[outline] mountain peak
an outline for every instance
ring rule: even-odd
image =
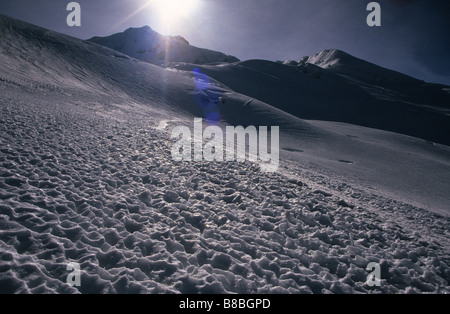
[[[236,57],[230,56],[217,51],[200,48],[190,45],[188,41],[181,36],[164,36],[153,30],[148,25],[140,28],[128,28],[125,32],[116,34],[106,37],[95,37],[87,40],[107,47],[113,49],[137,59],[157,65],[161,65],[172,62],[180,62],[200,64],[225,62],[230,63],[240,61]]]
[[[354,57],[347,53],[343,51],[336,49],[327,49],[307,59],[307,62],[310,63],[317,65],[323,68],[333,67],[334,66],[341,61],[347,60],[352,58],[356,59],[358,58]]]
[[[125,30],[125,33],[136,32],[140,32],[138,31],[144,32],[153,31],[153,30],[150,26],[146,25],[145,26],[134,28],[135,27],[131,27]]]
[[[341,75],[349,76],[367,83],[381,82],[388,83],[404,83],[405,81],[419,83],[423,83],[423,81],[418,80],[409,76],[396,71],[387,69],[365,60],[356,57],[343,51],[336,49],[328,49],[308,58],[305,57],[305,62],[313,64]]]

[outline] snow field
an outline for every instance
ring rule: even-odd
[[[300,293],[380,293],[449,292],[449,218],[427,213],[409,205],[387,200],[329,180],[301,169],[298,165],[285,165],[284,173],[266,174],[260,172],[257,165],[249,163],[179,163],[171,161],[169,133],[158,132],[142,112],[129,110],[106,115],[96,114],[96,109],[77,105],[51,104],[42,98],[26,104],[15,100],[2,100],[0,122],[0,288],[3,293]],[[365,269],[370,262],[381,263],[383,281],[381,288],[371,288],[365,283],[369,274]],[[81,266],[81,287],[69,287],[66,283],[68,262],[78,262]]]

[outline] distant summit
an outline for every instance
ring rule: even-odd
[[[347,53],[340,50],[334,49],[327,49],[311,57],[308,57],[306,62],[308,63],[315,64],[324,68],[332,67],[342,61],[345,61],[349,59],[356,59],[356,58]]]
[[[118,51],[132,57],[152,64],[161,65],[171,62],[182,62],[198,64],[219,63],[223,62],[230,63],[240,61],[236,57],[215,51],[191,46],[189,42],[184,38],[180,36],[164,36],[153,30],[148,25],[140,28],[130,28],[123,32],[106,37],[94,37],[88,40],[89,41]]]
[[[340,50],[334,49],[327,49],[311,57],[308,57],[305,62],[316,65],[324,69],[327,69],[338,74],[350,76],[364,82],[368,82],[372,83],[377,81],[381,83],[399,83],[404,84],[405,82],[414,83],[424,83],[424,82],[399,72],[387,69],[364,60],[360,59]]]

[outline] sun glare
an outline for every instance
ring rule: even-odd
[[[198,4],[199,0],[151,0],[154,7],[158,12],[158,14],[165,26],[170,26],[178,21],[183,18],[190,16]]]

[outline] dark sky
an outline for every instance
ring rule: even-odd
[[[198,0],[199,4],[189,16],[181,18],[168,30],[162,23],[153,6],[149,6],[133,15],[148,0],[78,0],[82,9],[82,27],[69,28],[66,23],[68,0],[0,0],[0,13],[60,32],[84,39],[96,36],[104,36],[123,31],[129,27],[139,27],[147,25],[162,33],[173,35],[183,35],[192,45],[221,51],[225,53],[234,55],[240,59],[295,60],[332,48],[341,49],[355,56],[427,81],[443,83],[450,85],[450,0],[386,0],[378,1],[382,8],[382,27],[367,27],[366,20],[368,13],[366,7],[370,0]]]

